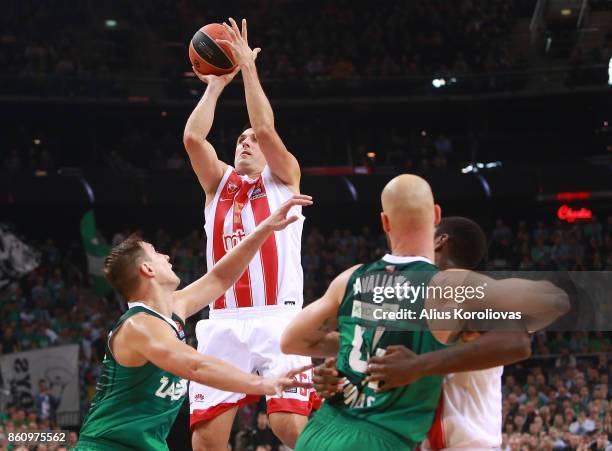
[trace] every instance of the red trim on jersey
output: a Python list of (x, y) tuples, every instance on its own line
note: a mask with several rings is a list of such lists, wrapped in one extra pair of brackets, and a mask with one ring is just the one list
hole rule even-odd
[(272, 398), (267, 401), (267, 415), (278, 412), (284, 412), (297, 414), (305, 416), (309, 416), (314, 407), (315, 402), (312, 395), (308, 401), (288, 398)]
[[(225, 254), (225, 250), (223, 240), (225, 218), (231, 207), (233, 199), (238, 189), (230, 189), (230, 183), (237, 187), (241, 185), (242, 181), (236, 172), (232, 171), (221, 190), (219, 196), (213, 218), (214, 223), (213, 228), (213, 236), (212, 257), (213, 265), (217, 263)], [(222, 309), (226, 307), (225, 295), (222, 295), (214, 302), (213, 309)]]
[[(277, 296), (278, 292), (278, 253), (274, 232), (270, 236), (260, 248), (260, 256), (264, 281), (264, 286), (266, 301), (266, 305), (276, 305), (278, 302)], [(258, 191), (257, 198), (251, 200), (251, 204), (254, 215), (256, 226), (271, 215), (268, 199), (263, 181), (261, 175), (253, 192)]]
[(427, 436), (432, 450), (438, 450), (442, 449), (446, 447), (445, 440), (444, 430), (443, 425), (443, 417), (444, 397), (442, 392), (441, 392), (438, 404), (436, 410), (433, 422), (430, 430)]
[(261, 396), (259, 395), (248, 395), (234, 403), (221, 403), (206, 409), (198, 410), (194, 410), (190, 415), (190, 429), (192, 433), (196, 425), (202, 422), (211, 420), (234, 407), (238, 406), (239, 407), (250, 404), (257, 403)]
[[(241, 230), (244, 234), (244, 227), (242, 219), (242, 212), (249, 199), (248, 194), (253, 185), (243, 182), (239, 190), (234, 199), (233, 207), (233, 218), (232, 223), (234, 232)], [(250, 272), (248, 266), (247, 267), (234, 286), (237, 307), (249, 307), (253, 306), (253, 299), (250, 278)]]

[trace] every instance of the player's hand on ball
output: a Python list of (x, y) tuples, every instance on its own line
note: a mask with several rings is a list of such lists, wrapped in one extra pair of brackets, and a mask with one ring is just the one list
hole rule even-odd
[(341, 378), (336, 368), (336, 358), (327, 358), (324, 363), (315, 367), (313, 371), (313, 384), (318, 396), (325, 399), (334, 396), (341, 389), (342, 383), (345, 378)]
[(297, 215), (287, 216), (291, 208), (295, 206), (307, 206), (312, 205), (313, 201), (311, 196), (300, 194), (296, 194), (282, 205), (264, 221), (265, 226), (270, 228), (271, 230), (278, 231), (283, 229), (300, 218)]
[(228, 33), (230, 40), (218, 40), (218, 42), (227, 44), (231, 48), (233, 56), (237, 65), (243, 67), (255, 61), (259, 52), (261, 51), (261, 48), (250, 49), (248, 42), (247, 24), (246, 19), (242, 19), (242, 30), (239, 29), (234, 19), (229, 17), (229, 19), (231, 26), (226, 23), (223, 24)]
[(404, 346), (398, 345), (394, 345), (387, 347), (385, 355), (371, 357), (368, 361), (367, 373), (370, 375), (366, 378), (366, 382), (378, 382), (378, 391), (383, 392), (401, 386), (410, 384), (421, 377), (419, 363), (418, 355)]
[(291, 370), (283, 376), (276, 378), (269, 378), (264, 379), (265, 395), (274, 395), (282, 397), (284, 391), (294, 388), (304, 388), (308, 389), (313, 387), (312, 382), (305, 382), (301, 381), (296, 378), (297, 375), (313, 368), (315, 365), (309, 365)]
[(209, 85), (214, 85), (216, 84), (222, 87), (224, 87), (231, 82), (240, 69), (239, 65), (231, 72), (227, 74), (221, 75), (216, 75), (208, 74), (210, 75), (205, 75), (199, 72), (196, 68), (192, 66), (192, 69), (195, 75), (203, 82)]

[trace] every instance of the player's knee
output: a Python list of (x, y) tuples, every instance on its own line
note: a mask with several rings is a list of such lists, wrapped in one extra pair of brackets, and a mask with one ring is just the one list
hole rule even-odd
[(275, 435), (287, 446), (294, 449), (299, 436), (305, 426), (307, 421), (307, 417), (301, 415), (285, 413), (276, 413), (270, 415), (270, 426)]
[(216, 434), (211, 429), (205, 427), (205, 423), (201, 423), (195, 426), (192, 436), (192, 445), (193, 451), (227, 451), (227, 440), (224, 441), (220, 434)]

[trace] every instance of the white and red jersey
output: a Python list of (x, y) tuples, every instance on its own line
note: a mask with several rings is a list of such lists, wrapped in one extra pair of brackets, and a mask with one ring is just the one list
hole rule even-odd
[[(235, 246), (259, 224), (293, 195), (289, 187), (273, 176), (267, 165), (258, 179), (253, 180), (239, 174), (230, 165), (225, 172), (217, 188), (213, 201), (205, 208), (205, 230), (207, 237), (206, 257), (209, 269)], [(301, 240), (303, 221), (298, 220), (283, 230), (273, 233), (262, 246), (238, 281), (226, 293), (211, 304), (211, 314), (222, 309), (230, 309), (269, 306), (282, 306), (301, 309), (303, 302), (303, 273), (301, 265)], [(290, 214), (301, 216), (301, 207), (293, 207)]]
[(502, 441), (502, 393), (501, 378), (503, 371), (503, 366), (483, 370), (448, 374), (444, 377), (440, 402), (431, 428), (426, 441), (421, 446), (422, 451), (433, 450), (465, 450), (478, 451), (499, 449)]

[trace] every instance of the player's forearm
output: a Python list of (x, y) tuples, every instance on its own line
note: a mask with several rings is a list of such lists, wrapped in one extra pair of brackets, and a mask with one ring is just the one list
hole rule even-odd
[(436, 375), (468, 371), (475, 371), (513, 363), (526, 359), (531, 355), (530, 337), (526, 332), (490, 331), (472, 341), (438, 351), (422, 354), (417, 357), (413, 363), (413, 367), (418, 368), (421, 376)]
[(242, 371), (230, 364), (222, 360), (209, 356), (201, 356), (190, 375), (190, 379), (202, 384), (207, 385), (225, 391), (237, 393), (256, 394), (254, 395), (266, 394), (263, 384), (263, 378), (253, 374), (249, 374)]
[(493, 282), (489, 287), (484, 290), (485, 296), (482, 302), (467, 302), (463, 304), (468, 310), (482, 310), (490, 308), (497, 311), (510, 312), (520, 312), (523, 320), (523, 324), (529, 332), (539, 330), (554, 322), (558, 318), (569, 311), (569, 298), (565, 292), (553, 284), (547, 281), (533, 281), (515, 278), (511, 278)]
[(267, 97), (264, 92), (258, 77), (255, 63), (252, 62), (240, 68), (243, 75), (244, 88), (248, 114), (251, 126), (254, 130), (256, 135), (261, 132), (274, 127), (274, 117), (271, 105)]
[(184, 141), (193, 138), (204, 140), (207, 137), (212, 127), (217, 101), (223, 90), (222, 86), (215, 84), (209, 84), (203, 96), (198, 103), (189, 117), (186, 124), (184, 132)]
[(315, 357), (325, 358), (329, 357), (333, 357), (337, 356), (339, 349), (339, 333), (335, 331), (328, 333), (318, 341), (310, 345), (310, 350), (308, 355)]
[(264, 222), (243, 239), (240, 243), (223, 257), (211, 270), (208, 274), (218, 282), (221, 292), (211, 297), (215, 298), (220, 295), (237, 281), (244, 271), (259, 249), (274, 231)]
[(229, 252), (205, 275), (182, 290), (175, 293), (176, 305), (184, 305), (184, 314), (186, 318), (198, 312), (220, 296), (235, 283), (242, 274), (258, 250), (273, 231), (267, 224), (262, 223), (233, 249)]

